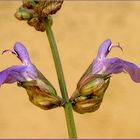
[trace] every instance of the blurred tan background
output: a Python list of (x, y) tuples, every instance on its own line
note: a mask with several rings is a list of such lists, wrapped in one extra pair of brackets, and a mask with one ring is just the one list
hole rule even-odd
[[(124, 49), (123, 53), (118, 49), (113, 49), (110, 57), (121, 57), (121, 58), (135, 63), (140, 66), (140, 2), (103, 2), (77, 1), (75, 2), (71, 1), (65, 1), (61, 9), (57, 14), (53, 16), (54, 20), (53, 29), (59, 49), (63, 66), (68, 89), (70, 95), (72, 94), (80, 77), (96, 55), (99, 46), (105, 39), (110, 38), (114, 44), (119, 42)], [(93, 113), (81, 115), (74, 112), (75, 121), (79, 138), (140, 138), (140, 85), (133, 82), (127, 74), (121, 74), (112, 76), (110, 85), (107, 91), (101, 106), (99, 110)], [(60, 108), (48, 111), (41, 110), (29, 102), (28, 97), (25, 90), (16, 86), (16, 84), (3, 85), (0, 89), (0, 138), (68, 138), (63, 108)], [(47, 38), (45, 33), (37, 32), (34, 28), (30, 27), (23, 21), (19, 21), (13, 16), (16, 10), (21, 4), (21, 2), (0, 1), (0, 53), (5, 49), (11, 49), (16, 41), (20, 41), (27, 46), (32, 60), (40, 70), (53, 84), (56, 88), (60, 96), (60, 94), (54, 66)], [(19, 60), (13, 55), (8, 53), (4, 55), (0, 55), (0, 71), (14, 64), (20, 64)]]

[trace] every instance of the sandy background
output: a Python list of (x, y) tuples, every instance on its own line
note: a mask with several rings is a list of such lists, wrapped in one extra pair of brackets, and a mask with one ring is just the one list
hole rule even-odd
[[(78, 1), (76, 2), (68, 1), (63, 4), (62, 9), (54, 17), (53, 29), (57, 42), (61, 56), (62, 63), (64, 67), (65, 76), (68, 87), (69, 95), (71, 95), (74, 90), (79, 79), (92, 60), (96, 55), (98, 47), (105, 39), (110, 38), (114, 44), (120, 42), (124, 50), (123, 54), (119, 49), (114, 49), (109, 57), (117, 56), (135, 63), (140, 66), (140, 2), (94, 2)], [(90, 114), (81, 115), (74, 112), (75, 121), (79, 138), (140, 138), (140, 85), (133, 82), (127, 74), (120, 74), (112, 77), (110, 86), (107, 91), (102, 104), (99, 110)], [(67, 132), (64, 113), (62, 108), (46, 111), (36, 107), (29, 102), (28, 97), (25, 90), (16, 86), (16, 84), (12, 84), (10, 85), (3, 85), (0, 89), (0, 138), (67, 138)], [(19, 21), (13, 16), (16, 10), (21, 4), (21, 2), (0, 1), (0, 53), (5, 49), (11, 49), (16, 41), (20, 41), (27, 46), (32, 60), (40, 70), (53, 84), (56, 88), (60, 96), (59, 88), (49, 46), (48, 41), (45, 33), (36, 32), (33, 27), (29, 27), (24, 21)], [(0, 71), (14, 64), (21, 64), (14, 55), (8, 54), (0, 55)]]

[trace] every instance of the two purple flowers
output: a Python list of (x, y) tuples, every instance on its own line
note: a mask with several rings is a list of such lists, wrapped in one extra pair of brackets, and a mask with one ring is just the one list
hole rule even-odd
[[(140, 68), (138, 67), (134, 64), (116, 57), (114, 58), (107, 58), (107, 56), (110, 52), (112, 48), (117, 47), (121, 49), (123, 49), (118, 45), (112, 45), (111, 39), (107, 39), (99, 46), (98, 53), (95, 59), (91, 64), (79, 81), (76, 89), (72, 96), (71, 95), (70, 102), (72, 103), (73, 107), (74, 110), (79, 113), (93, 112), (99, 108), (101, 103), (103, 99), (104, 94), (109, 84), (111, 75), (113, 74), (117, 74), (123, 72), (128, 73), (133, 81), (139, 83), (140, 81)], [(51, 109), (63, 105), (63, 101), (62, 100), (57, 94), (55, 89), (52, 85), (35, 66), (31, 61), (27, 50), (24, 45), (18, 42), (16, 42), (14, 46), (13, 50), (7, 50), (3, 51), (3, 53), (8, 52), (12, 52), (22, 62), (22, 65), (14, 65), (0, 72), (0, 86), (3, 84), (8, 83), (8, 84), (16, 82), (18, 83), (18, 86), (20, 86), (26, 89), (30, 101), (37, 106), (43, 109)]]

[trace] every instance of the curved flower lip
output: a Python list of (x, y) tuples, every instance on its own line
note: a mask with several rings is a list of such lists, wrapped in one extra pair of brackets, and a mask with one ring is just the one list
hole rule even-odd
[(119, 44), (117, 45), (113, 45), (111, 46), (112, 43), (110, 39), (105, 40), (101, 45), (100, 45), (97, 56), (93, 63), (92, 64), (92, 74), (101, 74), (106, 75), (111, 74), (109, 75), (113, 74), (117, 74), (123, 72), (128, 73), (133, 81), (136, 82), (140, 82), (140, 68), (134, 64), (130, 62), (126, 61), (116, 57), (112, 58), (106, 58), (109, 53), (110, 53), (112, 48), (116, 47), (121, 49), (122, 50), (123, 50), (121, 46)]

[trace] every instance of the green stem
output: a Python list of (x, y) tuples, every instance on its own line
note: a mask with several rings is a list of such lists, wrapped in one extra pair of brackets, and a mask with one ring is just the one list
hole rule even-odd
[(49, 20), (49, 17), (48, 17), (46, 18), (45, 18), (44, 22), (46, 30), (46, 31), (50, 45), (54, 61), (57, 74), (59, 84), (62, 96), (65, 102), (64, 107), (65, 114), (66, 118), (67, 127), (69, 136), (69, 138), (77, 138), (76, 129), (74, 121), (74, 119), (72, 110), (72, 106), (70, 102), (69, 101), (66, 85), (65, 81), (62, 67), (58, 51), (56, 43), (54, 37), (53, 32), (52, 32)]

